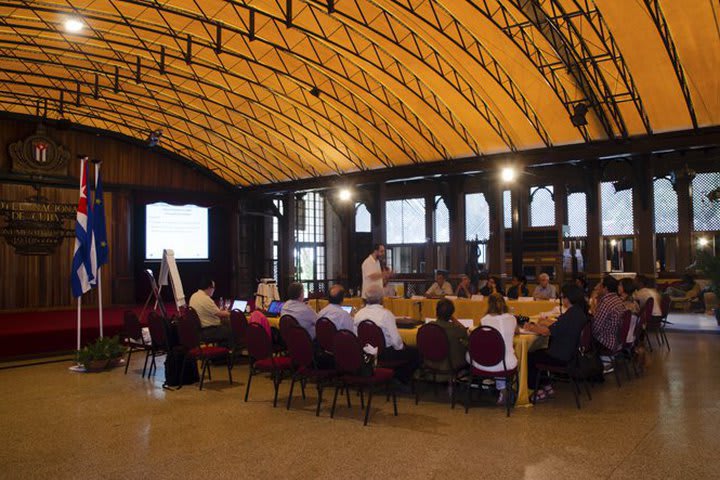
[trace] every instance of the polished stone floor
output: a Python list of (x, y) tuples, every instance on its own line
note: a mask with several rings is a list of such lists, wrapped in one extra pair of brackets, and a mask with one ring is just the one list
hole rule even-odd
[[(560, 385), (557, 398), (536, 407), (515, 409), (510, 419), (489, 403), (475, 407), (467, 414), (429, 396), (417, 406), (407, 395), (399, 399), (400, 416), (393, 417), (390, 403), (375, 401), (370, 426), (363, 428), (357, 399), (353, 410), (341, 408), (333, 421), (325, 408), (318, 419), (314, 415), (314, 393), (309, 393), (307, 402), (297, 401), (292, 411), (271, 408), (271, 383), (262, 377), (254, 380), (249, 404), (243, 402), (246, 366), (235, 369), (239, 381), (230, 387), (221, 367), (203, 392), (191, 386), (175, 392), (161, 389), (162, 368), (154, 381), (143, 380), (138, 373), (142, 363), (133, 361), (127, 377), (121, 369), (99, 374), (69, 373), (66, 362), (0, 370), (0, 423), (2, 443), (0, 450), (0, 478), (96, 479), (145, 478), (333, 478), (380, 478), (635, 479), (720, 479), (720, 453), (717, 448), (720, 429), (720, 335), (670, 333), (672, 351), (654, 352), (646, 376), (617, 386), (611, 380), (594, 389), (593, 401), (583, 400), (583, 410), (576, 410), (568, 385)], [(287, 385), (283, 385), (281, 399), (287, 395)]]

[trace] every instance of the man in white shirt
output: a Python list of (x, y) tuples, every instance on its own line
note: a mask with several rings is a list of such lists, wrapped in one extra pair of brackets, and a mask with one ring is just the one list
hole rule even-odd
[(356, 332), (360, 321), (369, 320), (376, 324), (383, 331), (386, 347), (378, 361), (399, 361), (404, 363), (395, 369), (395, 377), (403, 383), (408, 384), (418, 364), (418, 355), (416, 349), (406, 347), (398, 331), (394, 314), (382, 305), (383, 298), (382, 287), (374, 285), (367, 291), (366, 301), (367, 305), (356, 313), (353, 321)]
[(372, 286), (379, 286), (382, 291), (383, 279), (389, 277), (392, 272), (388, 269), (383, 272), (381, 264), (381, 259), (383, 259), (385, 254), (385, 247), (381, 244), (375, 244), (373, 251), (364, 261), (362, 264), (362, 298), (367, 298), (366, 296), (368, 289)]
[(541, 273), (538, 278), (539, 279), (539, 283), (536, 287), (533, 293), (534, 300), (553, 300), (557, 298), (557, 295), (555, 287), (549, 283), (550, 279), (548, 273)]
[(189, 306), (196, 311), (201, 323), (201, 338), (206, 342), (212, 342), (227, 343), (231, 336), (230, 326), (222, 321), (230, 318), (230, 312), (226, 310), (221, 310), (215, 303), (212, 298), (215, 290), (215, 282), (211, 279), (203, 279), (199, 289), (190, 297)]
[(435, 277), (436, 280), (430, 288), (425, 292), (425, 296), (430, 297), (441, 297), (447, 295), (453, 295), (453, 291), (452, 286), (445, 278), (445, 272), (438, 270)]
[(662, 316), (661, 303), (661, 297), (658, 291), (652, 287), (650, 279), (643, 275), (637, 275), (635, 281), (637, 288), (633, 295), (642, 310), (649, 297), (654, 299), (652, 316)]
[(301, 283), (295, 282), (288, 287), (288, 293), (287, 300), (283, 305), (280, 315), (290, 315), (295, 318), (298, 322), (310, 335), (313, 340), (316, 337), (315, 326), (318, 316), (308, 305), (304, 303), (304, 288)]
[(334, 324), (338, 330), (344, 329), (354, 331), (353, 321), (349, 313), (341, 308), (345, 295), (345, 291), (342, 285), (333, 285), (330, 289), (328, 299), (330, 303), (317, 314), (318, 318), (326, 317)]

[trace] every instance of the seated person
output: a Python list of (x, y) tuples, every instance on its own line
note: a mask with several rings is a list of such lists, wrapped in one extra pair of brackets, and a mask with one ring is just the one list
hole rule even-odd
[(574, 281), (575, 285), (579, 287), (583, 292), (586, 298), (588, 298), (589, 294), (588, 285), (586, 277), (582, 274), (578, 274), (575, 278)]
[(225, 346), (229, 345), (231, 334), (229, 323), (230, 312), (226, 310), (221, 310), (212, 299), (215, 289), (215, 282), (209, 278), (205, 278), (201, 281), (200, 288), (190, 297), (189, 306), (196, 311), (201, 323), (201, 337), (204, 342), (215, 343), (219, 343)]
[(515, 300), (521, 297), (529, 297), (529, 291), (526, 285), (528, 279), (523, 275), (514, 275), (512, 278), (511, 285), (508, 289), (507, 294), (507, 298)]
[(317, 314), (318, 318), (326, 317), (334, 324), (338, 330), (344, 329), (353, 331), (353, 321), (349, 313), (341, 308), (345, 295), (344, 286), (335, 284), (331, 287), (328, 295), (329, 304)]
[[(435, 361), (425, 360), (425, 364), (433, 369), (446, 371), (457, 370), (467, 366), (466, 356), (468, 341), (468, 335), (467, 328), (458, 322), (453, 316), (455, 309), (453, 302), (447, 299), (442, 299), (437, 303), (436, 310), (436, 315), (437, 319), (434, 323), (439, 326), (446, 332), (449, 343), (449, 352), (448, 359), (444, 361)], [(444, 376), (438, 375), (436, 378), (440, 381), (450, 380), (450, 376)]]
[(659, 292), (654, 288), (652, 288), (652, 283), (650, 279), (644, 275), (637, 275), (635, 279), (636, 289), (633, 294), (633, 296), (637, 301), (641, 309), (644, 307), (648, 298), (652, 298), (654, 299), (652, 316), (656, 316), (658, 317), (662, 316), (661, 303), (661, 297)]
[[(592, 327), (593, 336), (598, 343), (605, 349), (608, 355), (616, 353), (620, 349), (619, 336), (619, 332), (625, 308), (622, 300), (618, 294), (618, 280), (607, 274), (597, 288), (598, 296)], [(607, 366), (607, 357), (605, 362)]]
[(296, 319), (300, 325), (309, 333), (311, 338), (314, 340), (316, 336), (315, 329), (315, 324), (317, 321), (317, 315), (308, 305), (304, 303), (304, 288), (301, 283), (295, 282), (288, 287), (288, 292), (287, 299), (283, 305), (280, 315), (290, 315)]
[[(556, 321), (548, 326), (528, 322), (524, 325), (524, 329), (544, 336), (550, 336), (549, 348), (533, 351), (528, 354), (528, 380), (527, 387), (534, 390), (538, 373), (537, 363), (564, 366), (572, 359), (577, 350), (581, 332), (587, 322), (587, 318), (585, 314), (585, 296), (581, 288), (576, 285), (567, 285), (562, 288), (564, 313), (560, 315)], [(554, 394), (552, 384), (546, 383), (535, 392), (536, 400), (541, 401)]]
[(384, 297), (396, 297), (397, 294), (395, 286), (389, 285), (389, 270), (386, 266), (383, 270), (384, 274), (383, 277), (383, 293)]
[(640, 308), (633, 295), (636, 289), (634, 280), (628, 277), (621, 279), (618, 285), (618, 294), (623, 302), (625, 309), (630, 311), (635, 316), (639, 315)]
[(489, 280), (489, 274), (485, 271), (483, 271), (478, 274), (479, 281), (478, 279), (476, 291), (480, 293), (482, 289), (486, 286)]
[(547, 300), (556, 299), (557, 295), (555, 287), (549, 283), (550, 279), (548, 273), (541, 273), (538, 278), (539, 282), (535, 289), (533, 293), (533, 298), (536, 300)]
[(485, 286), (480, 289), (479, 293), (484, 296), (489, 296), (495, 293), (499, 293), (502, 294), (502, 288), (499, 277), (494, 276), (489, 278)]
[(425, 293), (425, 297), (441, 297), (447, 295), (453, 295), (453, 290), (451, 285), (445, 278), (445, 272), (439, 270), (436, 271), (435, 282)]
[(398, 331), (395, 316), (391, 311), (383, 307), (383, 300), (382, 289), (376, 285), (372, 285), (366, 292), (366, 306), (358, 311), (353, 320), (356, 333), (358, 324), (365, 320), (369, 320), (376, 324), (382, 330), (385, 341), (386, 348), (377, 360), (382, 361), (402, 361), (406, 362), (403, 366), (395, 369), (396, 378), (404, 383), (409, 383), (413, 373), (417, 366), (417, 353), (416, 349), (406, 347)]
[(699, 285), (694, 279), (692, 275), (687, 274), (683, 276), (681, 281), (670, 286), (666, 289), (665, 293), (673, 299), (687, 299), (691, 301), (696, 300), (701, 290)]
[[(505, 361), (493, 366), (489, 367), (482, 366), (472, 363), (473, 367), (492, 372), (497, 371), (510, 370), (517, 367), (518, 361), (514, 351), (513, 340), (517, 330), (517, 321), (514, 315), (509, 313), (503, 296), (499, 293), (492, 293), (488, 299), (488, 313), (480, 320), (481, 326), (488, 326), (494, 328), (500, 332), (505, 344)], [(497, 405), (504, 405), (506, 392), (505, 393), (506, 384), (505, 379), (500, 377), (495, 379), (496, 388), (499, 392), (497, 400)], [(469, 363), (471, 359), (468, 352), (466, 359)]]
[(472, 291), (470, 277), (464, 274), (461, 276), (461, 280), (455, 292), (455, 295), (460, 298), (472, 298)]

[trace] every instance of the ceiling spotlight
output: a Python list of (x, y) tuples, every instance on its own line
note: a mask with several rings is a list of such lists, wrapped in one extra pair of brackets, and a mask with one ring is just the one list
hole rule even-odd
[(504, 182), (512, 182), (515, 178), (515, 172), (513, 168), (509, 167), (504, 167), (501, 172), (501, 177)]
[(319, 97), (321, 92), (319, 88), (316, 86), (315, 86), (310, 90), (310, 94), (316, 97)]
[(77, 33), (82, 30), (84, 26), (82, 21), (76, 18), (70, 18), (65, 21), (64, 26), (66, 32), (71, 33)]
[(351, 200), (352, 196), (352, 195), (351, 191), (347, 188), (343, 188), (339, 191), (338, 196), (338, 198), (343, 201), (347, 201)]
[(610, 244), (613, 248), (614, 247), (617, 245), (617, 240), (613, 239), (610, 240)]
[(577, 127), (584, 126), (588, 124), (586, 117), (588, 110), (588, 105), (583, 102), (573, 105), (573, 113), (570, 117), (572, 124)]
[(700, 237), (698, 241), (698, 243), (700, 247), (704, 247), (708, 245), (709, 244), (709, 240), (708, 239), (704, 237)]

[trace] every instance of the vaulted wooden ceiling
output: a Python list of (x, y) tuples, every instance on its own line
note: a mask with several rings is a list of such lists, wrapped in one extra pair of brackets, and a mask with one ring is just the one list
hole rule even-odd
[[(720, 8), (715, 0), (298, 0), (36, 1), (0, 1), (0, 111), (60, 118), (88, 127), (113, 131), (143, 140), (154, 130), (162, 130), (161, 146), (198, 164), (234, 185), (251, 186), (388, 167), (603, 140), (720, 125)], [(84, 26), (77, 34), (66, 31), (67, 19), (79, 19)], [(571, 116), (588, 124), (575, 126)]]

